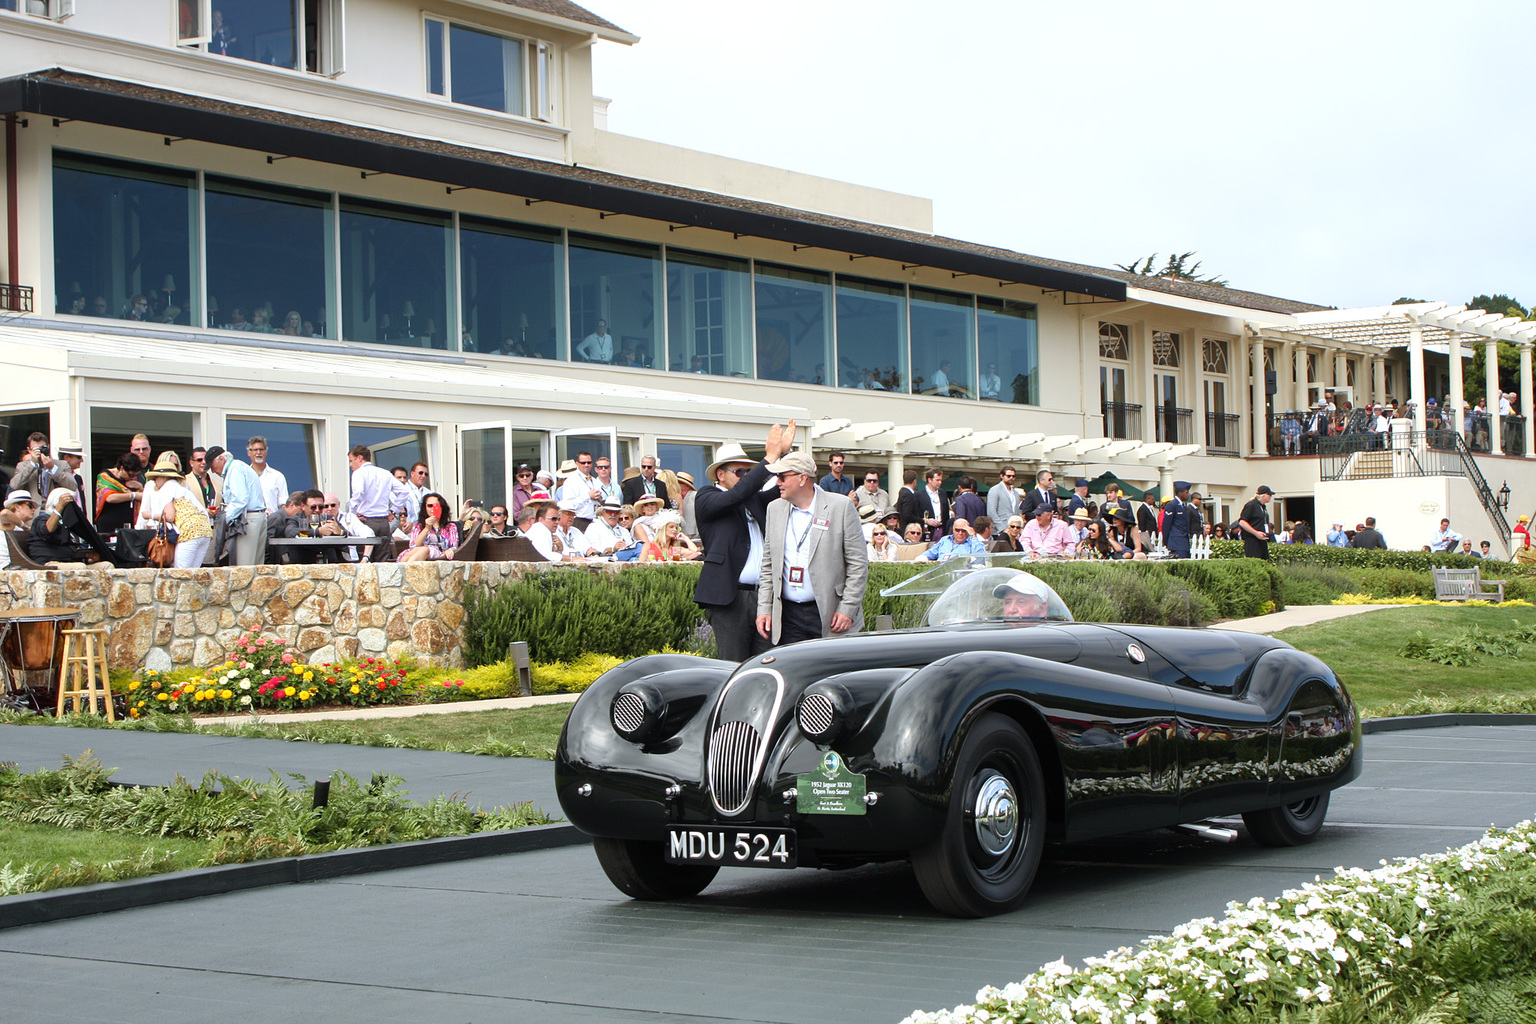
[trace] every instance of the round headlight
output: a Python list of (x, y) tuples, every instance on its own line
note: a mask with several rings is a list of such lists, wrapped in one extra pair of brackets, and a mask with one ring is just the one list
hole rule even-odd
[(661, 721), (666, 707), (666, 702), (654, 686), (640, 682), (633, 682), (621, 688), (614, 698), (610, 707), (610, 718), (614, 729), (622, 737), (633, 742), (641, 743), (646, 741)]
[(847, 715), (853, 705), (851, 697), (843, 687), (830, 683), (816, 683), (801, 696), (797, 706), (797, 722), (802, 734), (812, 742), (823, 745), (832, 743), (842, 732)]

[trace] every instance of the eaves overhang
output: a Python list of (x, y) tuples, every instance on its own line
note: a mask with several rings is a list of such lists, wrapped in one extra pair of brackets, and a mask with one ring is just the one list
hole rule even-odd
[(0, 80), (0, 113), (67, 119), (412, 178), (679, 225), (696, 227), (952, 272), (956, 276), (974, 276), (1115, 301), (1126, 299), (1124, 281), (1042, 265), (958, 241), (948, 244), (934, 236), (836, 218), (599, 171), (440, 142), (54, 69)]

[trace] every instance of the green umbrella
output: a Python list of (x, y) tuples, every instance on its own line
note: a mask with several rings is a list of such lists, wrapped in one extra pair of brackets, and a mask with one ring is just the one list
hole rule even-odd
[(1111, 483), (1118, 484), (1123, 495), (1131, 499), (1138, 499), (1149, 493), (1155, 493), (1155, 488), (1150, 492), (1129, 484), (1117, 477), (1113, 472), (1106, 472), (1091, 480), (1089, 490), (1091, 494), (1100, 494), (1105, 493), (1107, 485)]

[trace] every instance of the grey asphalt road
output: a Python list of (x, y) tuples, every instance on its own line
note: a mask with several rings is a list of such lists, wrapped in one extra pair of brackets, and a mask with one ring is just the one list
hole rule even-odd
[(629, 902), (610, 886), (585, 846), (248, 891), (0, 932), (0, 975), (7, 979), (0, 1017), (9, 1022), (407, 1021), (896, 1022), (916, 1008), (934, 1009), (970, 1001), (979, 986), (1016, 980), (1060, 956), (1073, 962), (1223, 910), (1227, 901), (1274, 894), (1344, 866), (1374, 867), (1380, 859), (1443, 850), (1475, 839), (1491, 824), (1508, 825), (1531, 816), (1536, 788), (1536, 727), (1446, 727), (1369, 736), (1363, 779), (1334, 795), (1328, 824), (1314, 845), (1285, 851), (1260, 848), (1245, 837), (1223, 846), (1168, 832), (1146, 833), (1070, 847), (1050, 853), (1024, 909), (980, 922), (945, 919), (928, 910), (908, 869), (896, 864), (842, 872), (727, 872), (699, 898), (669, 905)]

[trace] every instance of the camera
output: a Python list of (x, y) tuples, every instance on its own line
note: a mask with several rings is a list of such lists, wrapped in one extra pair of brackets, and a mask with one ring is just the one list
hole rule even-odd
[(49, 457), (50, 453), (49, 448), (46, 444), (38, 444), (35, 450), (37, 455), (43, 457)]

